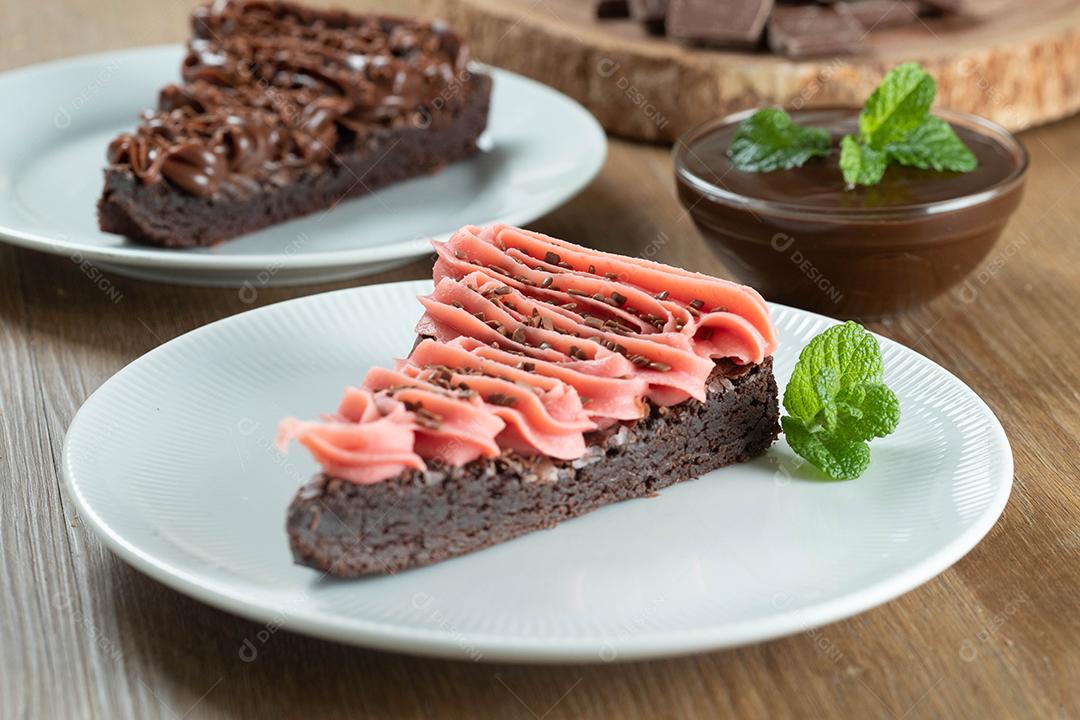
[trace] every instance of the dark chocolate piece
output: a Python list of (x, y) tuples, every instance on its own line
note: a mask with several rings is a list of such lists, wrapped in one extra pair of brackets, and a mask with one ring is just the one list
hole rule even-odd
[(837, 5), (838, 9), (852, 17), (864, 27), (865, 31), (870, 32), (912, 24), (918, 21), (920, 15), (924, 14), (928, 11), (928, 7), (918, 0), (853, 0)]
[(630, 16), (634, 19), (642, 23), (648, 32), (655, 35), (663, 35), (666, 30), (666, 20), (669, 9), (669, 0), (629, 0)]
[(764, 452), (778, 436), (778, 402), (771, 357), (759, 365), (740, 367), (721, 361), (707, 383), (707, 402), (690, 401), (665, 409), (653, 407), (647, 419), (592, 434), (587, 454), (573, 462), (521, 456), (510, 451), (495, 459), (479, 459), (460, 467), (408, 472), (386, 481), (365, 486), (320, 475), (298, 493), (289, 508), (287, 524), (294, 561), (341, 577), (390, 573), (466, 554), (561, 522), (617, 501), (648, 496), (663, 488), (735, 462), (743, 462)]
[(698, 44), (720, 47), (750, 47), (758, 44), (774, 4), (773, 0), (671, 0), (667, 23), (667, 32), (672, 38)]
[[(109, 146), (105, 191), (98, 207), (102, 229), (159, 245), (182, 246), (205, 244), (325, 207), (343, 198), (374, 189), (374, 183), (353, 178), (340, 188), (335, 176), (366, 164), (417, 129), (433, 132), (450, 143), (443, 152), (431, 145), (407, 157), (406, 168), (384, 168), (379, 175), (399, 179), (434, 170), (475, 150), (475, 137), (463, 137), (462, 130), (483, 131), (484, 123), (475, 123), (476, 108), (486, 108), (490, 79), (467, 72), (468, 54), (460, 39), (442, 24), (314, 10), (287, 3), (258, 0), (224, 0), (196, 9), (193, 15), (194, 35), (182, 66), (183, 84), (164, 87), (156, 111), (147, 112), (136, 131), (119, 136)], [(172, 236), (167, 232), (172, 220), (154, 215), (155, 210), (189, 215)]]
[(840, 5), (844, 12), (853, 17), (869, 32), (880, 30), (891, 27), (899, 27), (917, 22), (919, 18), (920, 3), (904, 0), (854, 0)]
[(949, 14), (953, 14), (962, 12), (965, 4), (965, 0), (924, 0), (925, 3), (938, 12)]
[(858, 49), (867, 33), (865, 28), (840, 5), (828, 6), (777, 6), (768, 20), (767, 36), (770, 48), (775, 52), (791, 58), (820, 57), (826, 55), (848, 54)]
[(630, 11), (629, 0), (594, 0), (594, 14), (599, 19), (611, 19), (626, 18), (630, 17)]

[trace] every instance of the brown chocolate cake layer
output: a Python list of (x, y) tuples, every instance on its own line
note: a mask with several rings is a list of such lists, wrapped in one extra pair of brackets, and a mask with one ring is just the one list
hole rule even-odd
[(299, 491), (288, 511), (287, 528), (295, 561), (340, 577), (391, 573), (469, 553), (586, 513), (609, 503), (652, 495), (661, 488), (761, 454), (773, 443), (779, 431), (777, 391), (770, 357), (757, 366), (737, 366), (721, 360), (707, 383), (707, 402), (690, 401), (668, 408), (651, 407), (648, 417), (632, 425), (619, 424), (604, 432), (591, 434), (586, 455), (572, 462), (507, 453), (496, 459), (478, 459), (463, 466), (407, 472), (384, 482), (362, 485), (321, 475)]
[(167, 248), (205, 245), (329, 207), (342, 200), (368, 193), (394, 182), (430, 173), (477, 152), (477, 139), (486, 127), (491, 78), (468, 70), (469, 54), (459, 37), (441, 23), (309, 9), (291, 3), (256, 0), (222, 0), (194, 11), (192, 39), (182, 66), (183, 83), (162, 88), (157, 109), (146, 112), (137, 128), (116, 138), (109, 146), (104, 190), (98, 206), (101, 229)]

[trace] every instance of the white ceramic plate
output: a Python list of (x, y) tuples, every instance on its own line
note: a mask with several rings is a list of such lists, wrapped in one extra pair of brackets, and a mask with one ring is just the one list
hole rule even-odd
[[(937, 575), (971, 549), (999, 518), (1011, 488), (1012, 459), (1006, 435), (989, 409), (968, 387), (939, 366), (895, 342), (882, 339), (887, 381), (902, 399), (903, 419), (896, 434), (873, 443), (873, 464), (862, 478), (849, 482), (811, 481), (782, 439), (765, 457), (668, 488), (654, 498), (626, 502), (471, 555), (389, 577), (341, 581), (292, 563), (284, 527), (285, 510), (294, 492), (317, 468), (302, 448), (282, 457), (272, 446), (276, 424), (282, 416), (313, 417), (336, 406), (346, 384), (358, 384), (367, 368), (407, 353), (420, 308), (413, 296), (431, 289), (428, 282), (368, 286), (306, 297), (233, 316), (177, 338), (134, 362), (103, 385), (84, 405), (67, 432), (62, 469), (82, 520), (95, 529), (114, 552), (148, 575), (205, 602), (247, 617), (334, 640), (412, 653), (491, 660), (538, 661), (609, 661), (693, 652), (764, 640), (838, 620), (885, 602)], [(785, 385), (802, 344), (835, 321), (778, 305), (774, 311), (783, 342), (775, 357), (778, 382)]]
[(596, 120), (576, 102), (537, 82), (497, 68), (484, 68), (494, 79), (488, 130), (481, 139), (482, 153), (433, 175), (390, 186), (371, 196), (344, 202), (332, 211), (301, 218), (204, 249), (166, 250), (141, 246), (97, 228), (96, 203), (101, 193), (106, 146), (118, 133), (132, 130), (142, 109), (155, 106), (159, 87), (180, 77), (181, 46), (159, 46), (75, 58), (0, 74), (0, 94), (8, 106), (0, 139), (0, 240), (93, 263), (112, 272), (166, 282), (254, 287), (327, 281), (377, 272), (430, 252), (430, 239), (445, 237), (463, 225), (500, 221), (521, 225), (542, 216), (579, 192), (600, 170), (606, 154), (606, 138)]

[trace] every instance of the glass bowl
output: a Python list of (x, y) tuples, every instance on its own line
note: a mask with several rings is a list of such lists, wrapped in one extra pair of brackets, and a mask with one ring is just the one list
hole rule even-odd
[[(706, 123), (688, 132), (674, 148), (674, 166), (678, 196), (713, 251), (741, 281), (758, 289), (766, 298), (839, 317), (881, 317), (928, 302), (962, 282), (988, 254), (1021, 201), (1030, 158), (1022, 144), (1004, 128), (974, 115), (949, 111), (934, 112), (964, 135), (987, 170), (967, 179), (964, 174), (889, 168), (881, 187), (844, 190), (836, 155), (809, 162), (832, 163), (836, 177), (830, 177), (825, 166), (766, 173), (747, 173), (732, 168), (722, 154), (736, 125), (752, 113), (752, 109)], [(790, 114), (797, 123), (826, 126), (835, 137), (856, 131), (859, 108), (854, 107), (805, 108)]]

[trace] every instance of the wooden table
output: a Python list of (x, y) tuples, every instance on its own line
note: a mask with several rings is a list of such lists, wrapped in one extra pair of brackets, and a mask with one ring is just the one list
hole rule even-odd
[[(242, 662), (237, 650), (263, 627), (203, 605), (142, 576), (111, 555), (75, 514), (57, 468), (64, 432), (81, 402), (110, 375), (148, 350), (190, 329), (249, 308), (234, 291), (157, 285), (108, 276), (123, 298), (116, 303), (69, 259), (0, 247), (0, 542), (3, 552), (0, 606), (0, 717), (345, 717), (518, 718), (852, 717), (863, 718), (984, 717), (1080, 718), (1080, 393), (1080, 242), (1080, 149), (1080, 118), (1025, 134), (1034, 161), (1026, 202), (968, 295), (946, 297), (912, 314), (873, 325), (873, 329), (918, 349), (970, 384), (999, 415), (1014, 446), (1016, 483), (1003, 517), (983, 542), (953, 568), (904, 597), (845, 622), (782, 640), (730, 651), (662, 661), (582, 667), (522, 667), (427, 660), (358, 649), (278, 632), (253, 663)], [(652, 243), (663, 261), (723, 275), (674, 199), (667, 149), (613, 142), (603, 173), (582, 195), (532, 226), (555, 235), (636, 255)], [(0, 5), (0, 69), (106, 48), (181, 40), (188, 3), (105, 0), (1, 0)], [(260, 305), (354, 283), (259, 292)], [(363, 282), (427, 277), (431, 262), (423, 260)], [(660, 232), (673, 241), (655, 245)]]

